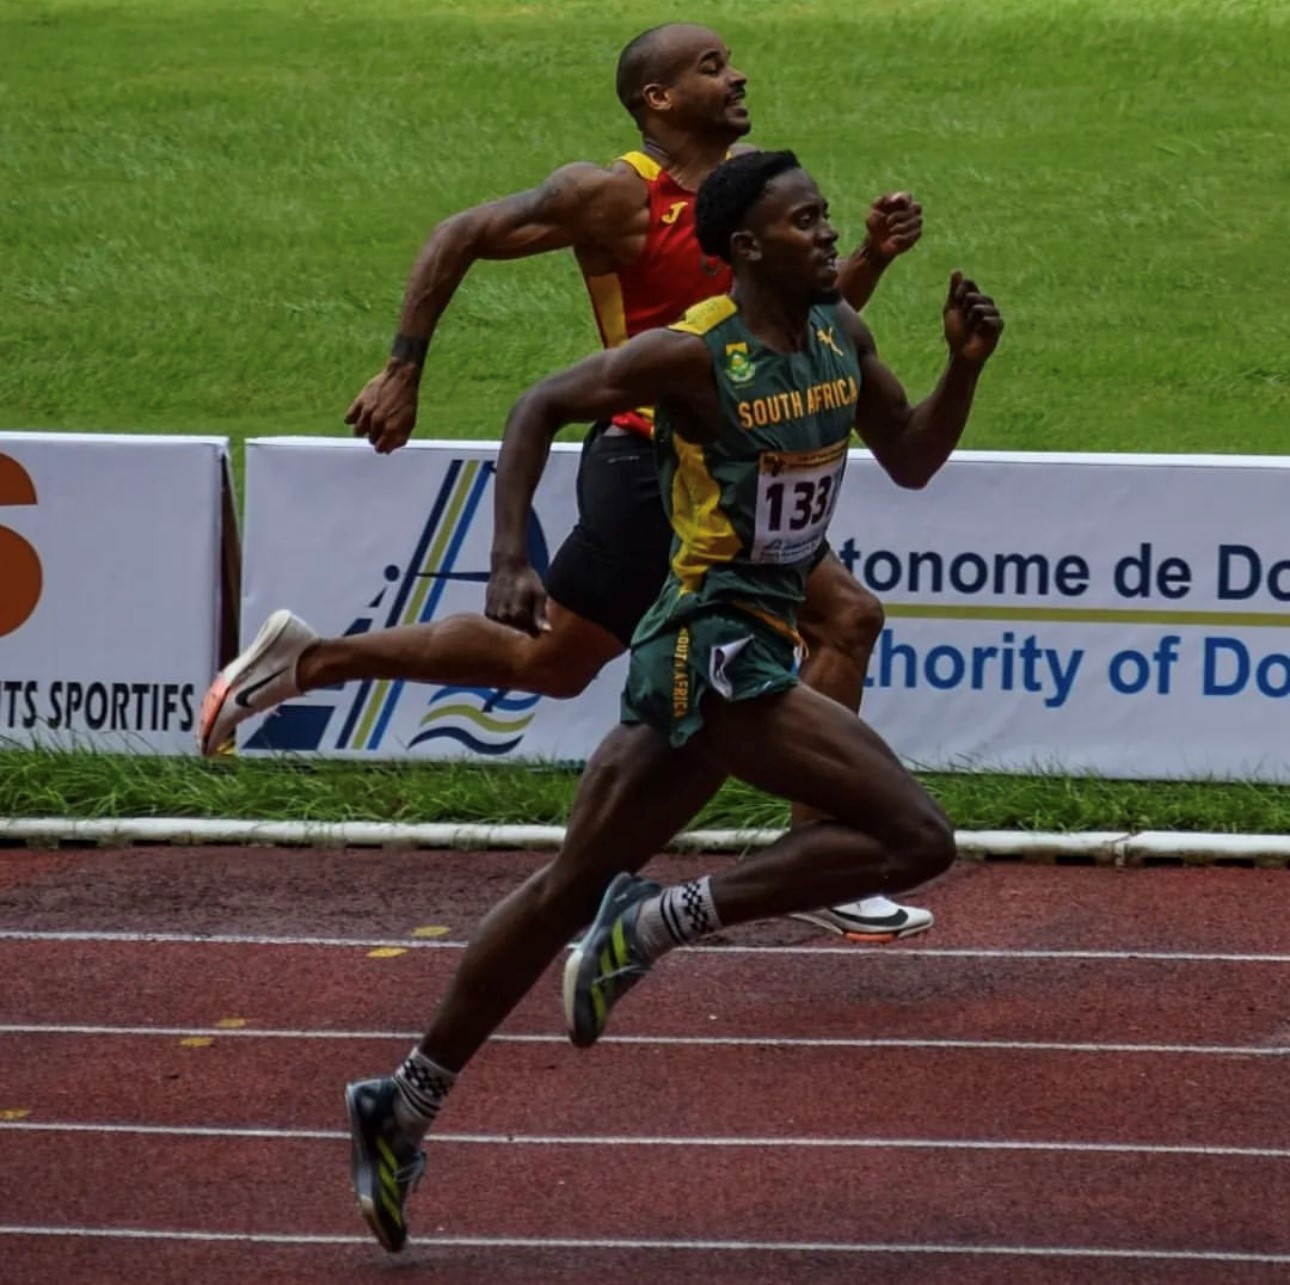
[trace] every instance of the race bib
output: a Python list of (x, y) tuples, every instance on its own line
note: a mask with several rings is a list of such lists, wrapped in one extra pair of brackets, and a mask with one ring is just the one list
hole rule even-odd
[(755, 563), (791, 564), (809, 558), (822, 545), (835, 505), (847, 457), (847, 444), (845, 439), (832, 447), (812, 452), (767, 452), (760, 455), (754, 544), (751, 556)]

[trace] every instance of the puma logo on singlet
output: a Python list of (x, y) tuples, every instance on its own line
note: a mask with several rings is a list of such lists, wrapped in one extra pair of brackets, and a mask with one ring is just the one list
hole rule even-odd
[(817, 337), (820, 342), (831, 349), (839, 356), (844, 356), (841, 350), (836, 343), (832, 327), (825, 328), (817, 327), (816, 332)]
[(688, 202), (684, 200), (673, 202), (670, 207), (661, 217), (661, 222), (666, 225), (671, 225), (675, 223), (679, 217), (681, 212), (686, 206)]

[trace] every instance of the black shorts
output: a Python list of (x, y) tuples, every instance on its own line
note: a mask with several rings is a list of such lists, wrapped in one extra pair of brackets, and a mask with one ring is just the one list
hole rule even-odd
[(627, 647), (640, 619), (657, 598), (668, 572), (672, 534), (663, 506), (652, 444), (640, 434), (607, 431), (604, 423), (592, 426), (582, 450), (577, 480), (577, 524), (555, 553), (548, 570), (546, 585), (549, 595), (563, 607), (609, 631)]
[[(637, 624), (659, 595), (669, 569), (673, 533), (664, 511), (652, 443), (639, 434), (624, 432), (606, 433), (606, 423), (592, 426), (581, 452), (576, 489), (578, 521), (550, 561), (546, 581), (547, 594), (563, 607), (607, 630), (629, 648)], [(812, 558), (812, 570), (830, 552), (826, 541)]]

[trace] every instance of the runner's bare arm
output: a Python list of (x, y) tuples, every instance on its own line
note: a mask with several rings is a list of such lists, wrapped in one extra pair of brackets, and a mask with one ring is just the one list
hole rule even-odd
[(472, 265), (480, 259), (500, 260), (520, 258), (571, 247), (599, 249), (631, 218), (632, 202), (640, 197), (624, 173), (581, 162), (559, 168), (537, 187), (454, 214), (437, 225), (419, 254), (405, 288), (397, 338), (386, 367), (363, 388), (344, 417), (356, 436), (366, 437), (383, 454), (405, 444), (415, 427), (418, 389), (430, 339), (455, 292)]
[(666, 329), (646, 331), (619, 348), (598, 352), (529, 388), (516, 402), (509, 415), (498, 456), (494, 505), (494, 530), (489, 584), (485, 612), (494, 619), (530, 633), (540, 630), (544, 595), (528, 560), (527, 533), (532, 501), (557, 431), (570, 424), (605, 419), (617, 413), (665, 400), (688, 405), (709, 396), (715, 400), (708, 349), (700, 338)]
[(967, 421), (980, 371), (997, 345), (1004, 323), (994, 301), (957, 270), (951, 276), (943, 314), (949, 359), (935, 390), (919, 404), (911, 407), (899, 379), (880, 361), (872, 335), (857, 315), (845, 305), (839, 309), (845, 331), (855, 344), (863, 378), (856, 413), (856, 431), (897, 485), (910, 488), (924, 487), (949, 457), (958, 444)]
[(922, 207), (908, 192), (899, 192), (881, 196), (874, 201), (866, 217), (866, 238), (839, 267), (839, 287), (845, 300), (857, 311), (862, 310), (872, 296), (884, 271), (896, 257), (910, 250), (922, 235)]
[(711, 363), (705, 343), (697, 337), (664, 328), (643, 332), (622, 347), (600, 351), (528, 388), (515, 404), (507, 419), (497, 463), (493, 552), (494, 561), (521, 558), (525, 555), (528, 512), (555, 434), (568, 424), (606, 419), (615, 414), (677, 396), (711, 381)]
[(632, 200), (621, 173), (588, 163), (573, 163), (556, 170), (537, 187), (468, 209), (443, 220), (434, 230), (417, 258), (407, 284), (399, 324), (400, 333), (428, 340), (454, 292), (473, 263), (479, 260), (510, 260), (577, 246), (599, 247), (621, 227)]

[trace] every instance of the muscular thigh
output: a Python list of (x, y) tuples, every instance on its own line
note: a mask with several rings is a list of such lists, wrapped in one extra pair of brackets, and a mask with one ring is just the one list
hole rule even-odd
[(841, 645), (847, 650), (851, 639), (836, 639), (838, 622), (853, 622), (858, 618), (868, 617), (877, 622), (881, 621), (882, 607), (875, 595), (857, 579), (826, 544), (823, 554), (807, 578), (805, 599), (798, 612), (798, 627), (811, 647)]
[(741, 704), (710, 703), (703, 733), (703, 748), (726, 771), (753, 786), (862, 829), (881, 839), (913, 814), (940, 809), (875, 731), (844, 707), (802, 685)]
[(565, 842), (552, 870), (563, 878), (578, 880), (594, 873), (607, 878), (616, 872), (638, 870), (684, 827), (718, 789), (725, 775), (696, 744), (672, 749), (664, 737), (644, 724), (619, 725), (605, 738), (586, 765), (570, 815)]

